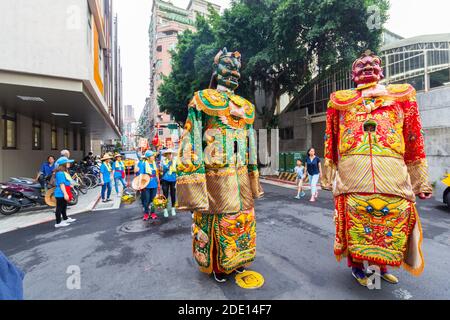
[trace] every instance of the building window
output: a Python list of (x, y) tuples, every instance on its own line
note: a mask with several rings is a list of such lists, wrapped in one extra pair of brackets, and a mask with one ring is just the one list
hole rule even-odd
[(163, 134), (164, 136), (164, 130), (163, 129), (159, 129), (158, 131), (158, 135), (162, 136)]
[(157, 52), (162, 52), (162, 45), (158, 45), (160, 46), (157, 46)]
[(17, 116), (15, 112), (9, 112), (5, 110), (5, 111), (2, 117), (3, 120), (4, 134), (3, 148), (6, 149), (16, 149), (17, 147)]
[(294, 139), (294, 132), (293, 127), (289, 127), (287, 128), (283, 128), (279, 129), (279, 133), (281, 141), (282, 140), (290, 140)]
[(41, 125), (41, 121), (39, 120), (33, 120), (32, 129), (32, 149), (35, 150), (40, 150), (42, 149), (42, 145), (41, 143), (42, 137), (41, 132), (42, 134)]
[(69, 133), (68, 129), (64, 129), (64, 149), (69, 149)]
[(448, 68), (446, 69), (430, 73), (430, 88), (434, 88), (449, 85), (450, 83), (450, 69)]
[(73, 150), (75, 150), (75, 152), (78, 148), (78, 143), (77, 130), (74, 129), (73, 132)]
[(55, 125), (52, 125), (51, 132), (51, 150), (58, 150), (58, 145), (57, 140), (58, 142), (57, 135), (57, 129)]

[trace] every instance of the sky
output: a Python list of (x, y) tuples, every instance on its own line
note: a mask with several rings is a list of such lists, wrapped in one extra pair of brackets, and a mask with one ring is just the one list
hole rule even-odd
[[(145, 104), (145, 100), (149, 93), (149, 54), (148, 29), (151, 14), (152, 0), (113, 0), (115, 9), (119, 20), (119, 43), (121, 47), (121, 58), (123, 73), (123, 83), (124, 105), (132, 104), (135, 108), (135, 116), (138, 118)], [(450, 33), (450, 21), (449, 17), (450, 7), (450, 0), (390, 0), (391, 6), (389, 13), (390, 17), (385, 27), (391, 31), (405, 37), (411, 37), (425, 34)], [(174, 4), (180, 7), (187, 7), (189, 0), (171, 0)], [(210, 0), (224, 7), (229, 7), (230, 0)]]
[[(121, 51), (121, 59), (123, 74), (123, 93), (124, 105), (133, 105), (135, 108), (135, 117), (138, 118), (145, 104), (145, 100), (149, 93), (149, 80), (150, 76), (149, 49), (148, 30), (150, 22), (152, 4), (152, 0), (113, 0), (113, 6), (118, 17), (119, 29), (118, 34)], [(183, 8), (187, 7), (189, 0), (171, 0), (175, 5)], [(211, 2), (216, 3), (224, 7), (229, 7), (230, 0), (212, 0)]]

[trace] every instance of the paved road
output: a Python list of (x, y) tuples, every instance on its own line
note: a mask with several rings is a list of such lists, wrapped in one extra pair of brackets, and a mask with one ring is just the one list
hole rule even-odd
[[(25, 280), (25, 295), (27, 299), (450, 299), (450, 282), (448, 274), (450, 267), (450, 215), (443, 206), (433, 200), (419, 204), (424, 230), (425, 272), (418, 279), (401, 270), (396, 271), (401, 281), (399, 285), (390, 285), (383, 282), (381, 290), (369, 290), (356, 284), (344, 262), (338, 264), (332, 253), (334, 233), (332, 221), (332, 202), (330, 193), (322, 192), (319, 201), (312, 206), (307, 200), (294, 200), (290, 189), (264, 184), (266, 196), (257, 203), (257, 229), (258, 237), (257, 258), (251, 268), (263, 274), (266, 281), (263, 288), (256, 290), (243, 290), (236, 286), (233, 279), (225, 284), (218, 284), (207, 276), (198, 272), (191, 255), (190, 225), (191, 219), (190, 214), (181, 214), (177, 217), (165, 220), (158, 226), (145, 226), (140, 220), (141, 216), (137, 205), (126, 206), (119, 210), (80, 214), (77, 223), (66, 229), (55, 230), (52, 224), (44, 224), (0, 235), (0, 249), (27, 273)], [(70, 290), (66, 289), (67, 267), (75, 264), (81, 268), (81, 290)]]

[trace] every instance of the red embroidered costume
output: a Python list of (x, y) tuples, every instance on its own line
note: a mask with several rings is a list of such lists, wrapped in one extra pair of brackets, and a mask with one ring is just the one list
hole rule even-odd
[[(333, 188), (336, 209), (335, 213), (336, 233), (334, 252), (338, 260), (347, 255), (350, 266), (360, 265), (363, 260), (379, 266), (401, 266), (417, 276), (423, 271), (424, 262), (421, 250), (422, 232), (420, 221), (415, 205), (416, 194), (426, 198), (433, 191), (428, 181), (427, 165), (424, 149), (424, 142), (415, 89), (408, 84), (398, 84), (385, 87), (377, 83), (382, 77), (380, 59), (369, 51), (353, 64), (354, 81), (359, 85), (357, 89), (339, 91), (332, 94), (328, 107), (325, 141), (325, 170), (322, 184), (325, 189)], [(363, 78), (372, 72), (371, 81), (364, 82)]]

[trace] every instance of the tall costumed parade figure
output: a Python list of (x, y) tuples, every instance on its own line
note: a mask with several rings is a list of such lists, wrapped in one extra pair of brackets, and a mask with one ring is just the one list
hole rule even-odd
[(432, 188), (428, 181), (428, 171), (424, 147), (424, 141), (415, 90), (410, 84), (394, 84), (386, 86), (378, 84), (383, 77), (381, 59), (368, 49), (364, 54), (353, 63), (352, 77), (358, 88), (334, 92), (328, 104), (325, 140), (325, 166), (322, 188), (333, 189), (335, 200), (335, 212), (336, 234), (334, 246), (334, 252), (338, 260), (346, 256), (354, 277), (363, 286), (373, 285), (371, 273), (379, 273), (382, 279), (394, 284), (398, 282), (398, 278), (388, 271), (388, 266), (397, 267), (401, 266), (414, 275), (420, 275), (424, 268), (424, 261), (421, 249), (422, 239), (422, 229), (415, 203), (416, 195), (423, 200), (431, 197)]
[(256, 227), (254, 207), (254, 199), (263, 196), (263, 191), (260, 185), (257, 164), (257, 155), (256, 140), (253, 126), (255, 115), (255, 108), (253, 104), (234, 93), (240, 79), (241, 55), (237, 52), (228, 52), (225, 47), (214, 58), (214, 71), (210, 88), (196, 92), (189, 105), (184, 134), (180, 140), (180, 146), (178, 160), (177, 196), (179, 209), (193, 212), (194, 219), (192, 228), (193, 236), (193, 255), (201, 271), (209, 274), (213, 273), (216, 281), (223, 282), (227, 279), (226, 275), (233, 273), (243, 273), (255, 258), (256, 250)]

